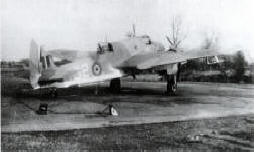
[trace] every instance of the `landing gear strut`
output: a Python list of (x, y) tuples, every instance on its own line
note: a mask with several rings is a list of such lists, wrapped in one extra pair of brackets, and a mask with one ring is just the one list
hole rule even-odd
[(119, 93), (121, 88), (121, 83), (120, 78), (114, 78), (116, 79), (112, 79), (110, 82), (110, 89), (112, 93)]
[(167, 94), (174, 95), (176, 94), (177, 88), (177, 75), (167, 75)]

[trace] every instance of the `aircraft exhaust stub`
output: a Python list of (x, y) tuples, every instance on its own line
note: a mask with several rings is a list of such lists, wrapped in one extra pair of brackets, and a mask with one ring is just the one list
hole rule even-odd
[(96, 62), (96, 63), (93, 64), (92, 69), (93, 75), (97, 76), (101, 75), (102, 69), (100, 64)]

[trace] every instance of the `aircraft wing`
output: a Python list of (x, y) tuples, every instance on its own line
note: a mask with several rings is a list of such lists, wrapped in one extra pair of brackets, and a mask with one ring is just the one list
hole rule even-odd
[(181, 62), (185, 62), (186, 60), (185, 56), (184, 56), (181, 54), (173, 52), (164, 52), (162, 53), (162, 52), (149, 59), (143, 62), (138, 64), (137, 67), (139, 69), (147, 69), (158, 66), (163, 65), (177, 63)]
[(54, 50), (49, 50), (48, 49), (47, 54), (52, 56), (55, 57), (65, 59), (70, 61), (74, 61), (75, 60), (81, 56), (85, 55), (85, 53), (88, 54), (91, 52), (85, 51), (72, 50), (62, 49), (56, 49)]
[(183, 56), (186, 56), (187, 60), (191, 60), (192, 59), (205, 57), (214, 56), (221, 55), (221, 53), (217, 51), (213, 50), (205, 49), (201, 49), (203, 50), (190, 50), (185, 52), (181, 52), (185, 55)]
[(172, 64), (176, 63), (185, 62), (188, 60), (194, 59), (197, 58), (213, 56), (219, 55), (219, 53), (215, 51), (207, 50), (194, 50), (186, 52), (174, 51), (165, 51), (157, 52), (146, 54), (141, 54), (134, 56), (130, 59), (128, 60), (126, 64), (130, 67), (134, 67), (141, 70), (145, 69), (149, 69), (158, 66)]

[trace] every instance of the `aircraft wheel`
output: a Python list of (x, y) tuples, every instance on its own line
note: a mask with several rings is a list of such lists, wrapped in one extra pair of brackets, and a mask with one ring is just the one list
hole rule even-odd
[(171, 95), (175, 95), (177, 90), (177, 76), (175, 75), (168, 75), (167, 78), (167, 93)]
[(110, 82), (110, 90), (114, 93), (119, 93), (121, 88), (121, 85), (120, 78), (114, 78), (116, 79), (112, 79)]

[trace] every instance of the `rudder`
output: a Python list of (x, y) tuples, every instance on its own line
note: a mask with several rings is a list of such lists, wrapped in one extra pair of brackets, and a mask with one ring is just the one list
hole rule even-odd
[(30, 45), (30, 52), (29, 65), (30, 77), (30, 81), (31, 85), (33, 88), (34, 89), (39, 88), (38, 81), (40, 76), (41, 76), (40, 59), (41, 54), (39, 45), (32, 39)]

